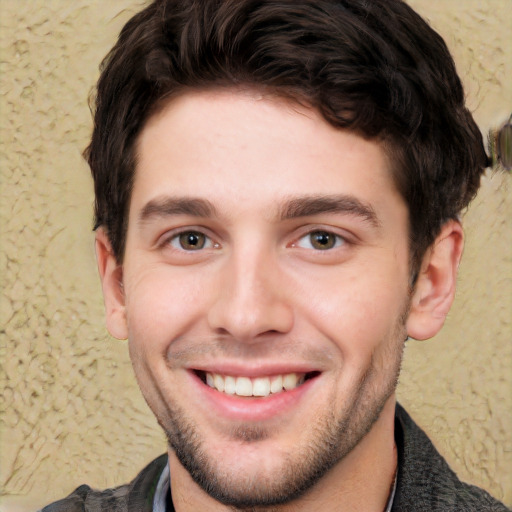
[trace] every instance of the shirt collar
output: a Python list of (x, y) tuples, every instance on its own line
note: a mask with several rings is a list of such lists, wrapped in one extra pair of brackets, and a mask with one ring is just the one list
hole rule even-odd
[[(171, 511), (167, 511), (167, 497), (170, 487), (170, 476), (169, 463), (167, 463), (162, 472), (158, 481), (153, 501), (153, 512), (173, 512)], [(394, 480), (385, 510), (385, 512), (391, 512), (395, 494), (397, 485), (397, 472), (395, 472)]]
[(166, 504), (167, 502), (167, 494), (170, 488), (170, 476), (169, 463), (167, 463), (162, 472), (159, 479), (154, 496), (153, 501), (153, 512), (172, 512), (167, 510)]

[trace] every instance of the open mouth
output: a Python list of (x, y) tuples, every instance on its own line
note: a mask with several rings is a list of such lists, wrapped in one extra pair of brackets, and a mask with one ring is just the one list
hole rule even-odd
[(196, 370), (195, 373), (206, 385), (220, 392), (230, 395), (245, 397), (266, 397), (271, 395), (293, 390), (303, 384), (307, 381), (317, 376), (321, 373), (316, 371), (305, 373), (292, 373), (252, 378), (240, 376), (232, 376), (219, 374)]

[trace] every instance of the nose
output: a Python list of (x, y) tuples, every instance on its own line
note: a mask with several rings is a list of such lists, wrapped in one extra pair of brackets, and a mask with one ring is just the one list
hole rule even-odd
[(289, 294), (284, 282), (283, 275), (274, 257), (263, 254), (258, 255), (232, 254), (223, 268), (219, 281), (219, 287), (209, 311), (208, 318), (210, 328), (218, 334), (227, 335), (238, 341), (248, 343), (257, 342), (265, 338), (270, 334), (288, 333), (292, 328), (294, 320), (292, 304), (288, 298)]

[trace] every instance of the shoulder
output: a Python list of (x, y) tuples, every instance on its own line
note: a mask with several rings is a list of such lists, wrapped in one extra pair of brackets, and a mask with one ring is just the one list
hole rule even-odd
[(88, 485), (81, 485), (68, 496), (43, 508), (41, 512), (93, 512), (105, 510), (127, 510), (127, 497), (129, 489), (129, 485), (124, 485), (116, 488), (99, 491), (91, 489)]
[(135, 511), (140, 512), (152, 510), (153, 498), (159, 478), (167, 462), (167, 455), (162, 455), (153, 461), (141, 471), (131, 483), (114, 488), (103, 490), (95, 490), (86, 485), (82, 485), (73, 491), (70, 495), (43, 508), (40, 512), (98, 512), (107, 510), (111, 511), (128, 512)]
[(461, 512), (508, 512), (507, 508), (484, 490), (472, 485), (461, 482), (444, 459), (435, 448), (423, 430), (418, 427), (403, 408), (397, 403), (395, 427), (395, 437), (397, 442), (399, 466), (397, 489), (393, 512), (413, 511), (418, 512)]

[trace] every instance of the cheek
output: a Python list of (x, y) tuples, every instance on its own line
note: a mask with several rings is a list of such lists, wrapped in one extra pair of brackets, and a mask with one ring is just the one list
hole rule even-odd
[(190, 326), (196, 324), (203, 310), (206, 296), (204, 282), (199, 273), (191, 273), (190, 270), (181, 272), (171, 267), (159, 267), (147, 268), (137, 268), (125, 274), (126, 312), (129, 331), (131, 341), (136, 344), (151, 344), (151, 348), (159, 347), (165, 350), (165, 346), (178, 336), (189, 330)]
[(345, 359), (370, 357), (376, 347), (395, 333), (398, 320), (403, 314), (407, 299), (407, 288), (399, 272), (391, 267), (386, 271), (372, 272), (367, 268), (359, 272), (353, 271), (348, 272), (342, 271), (335, 273), (327, 280), (312, 279), (307, 282), (298, 296), (302, 297), (298, 315), (303, 317), (327, 338), (337, 345), (337, 349), (343, 353)]

